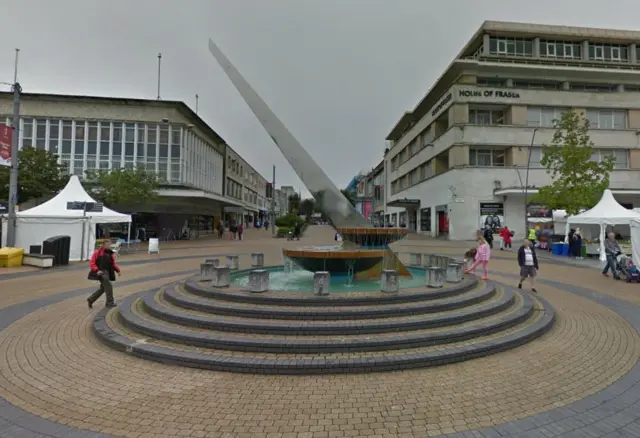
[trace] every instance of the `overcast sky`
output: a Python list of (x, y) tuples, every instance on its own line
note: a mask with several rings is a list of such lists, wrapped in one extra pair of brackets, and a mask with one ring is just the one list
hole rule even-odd
[(632, 0), (609, 0), (605, 3), (586, 0), (185, 0), (1, 0), (2, 22), (0, 29), (0, 82), (12, 82), (14, 48), (20, 48), (19, 80), (26, 92), (85, 94), (123, 97), (156, 98), (157, 52), (163, 52), (162, 99), (183, 100), (194, 109), (196, 92), (200, 97), (199, 114), (262, 175), (271, 179), (271, 165), (277, 165), (277, 184), (301, 186), (300, 181), (207, 50), (208, 38), (212, 38), (332, 179), (342, 189), (357, 172), (374, 167), (382, 158), (385, 137), (404, 112), (413, 108), (484, 20), (507, 20), (584, 26), (638, 29), (640, 3)]

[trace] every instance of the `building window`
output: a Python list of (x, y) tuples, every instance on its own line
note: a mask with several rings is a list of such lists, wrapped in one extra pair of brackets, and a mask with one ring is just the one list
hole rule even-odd
[(560, 83), (556, 82), (532, 81), (513, 81), (513, 88), (533, 89), (552, 90), (558, 90), (560, 87)]
[(29, 147), (33, 147), (33, 119), (23, 118), (22, 123), (22, 143), (21, 148)]
[(46, 148), (46, 139), (47, 123), (46, 119), (36, 119), (35, 122), (35, 148), (45, 150)]
[(595, 109), (587, 109), (587, 118), (589, 121), (590, 128), (595, 129), (627, 129), (627, 110)]
[(581, 59), (581, 44), (573, 42), (560, 41), (540, 40), (540, 56), (543, 57), (572, 59)]
[(49, 151), (55, 154), (59, 154), (59, 147), (60, 125), (60, 120), (49, 120)]
[(624, 62), (628, 62), (628, 48), (626, 45), (606, 44), (589, 44), (589, 59), (592, 60), (603, 61)]
[(493, 54), (523, 57), (533, 57), (533, 40), (529, 39), (500, 37), (490, 37), (490, 43), (489, 52)]
[(615, 162), (614, 167), (616, 169), (628, 169), (628, 151), (624, 149), (593, 149), (592, 155), (589, 161), (601, 162), (608, 157), (614, 157)]
[(505, 167), (505, 149), (476, 149), (474, 148), (469, 150), (469, 160), (470, 166), (487, 167)]
[(529, 162), (529, 167), (533, 168), (537, 168), (542, 167), (541, 161), (543, 154), (543, 149), (540, 147), (527, 148), (526, 153), (529, 154), (530, 152), (530, 158), (527, 154), (528, 164)]
[(502, 87), (506, 87), (506, 79), (490, 77), (487, 78), (479, 77), (476, 80), (476, 85), (481, 86), (495, 87), (497, 88)]
[(72, 140), (72, 133), (73, 129), (72, 125), (72, 121), (66, 120), (62, 122), (62, 149), (60, 158), (63, 165), (65, 165), (69, 172), (71, 172), (71, 162)]
[(473, 124), (484, 125), (500, 125), (504, 124), (504, 110), (478, 109), (469, 109), (469, 123)]
[(617, 92), (617, 86), (608, 84), (590, 84), (570, 83), (570, 90), (575, 91), (595, 92), (599, 93), (606, 92), (604, 93), (613, 92)]
[[(112, 139), (112, 151), (113, 163), (122, 162), (123, 150), (123, 124), (114, 122), (113, 124)], [(128, 167), (126, 163), (124, 167)]]
[(568, 109), (564, 108), (544, 107), (528, 107), (528, 114), (527, 125), (534, 127), (553, 128), (555, 125), (555, 120), (560, 120), (563, 113)]

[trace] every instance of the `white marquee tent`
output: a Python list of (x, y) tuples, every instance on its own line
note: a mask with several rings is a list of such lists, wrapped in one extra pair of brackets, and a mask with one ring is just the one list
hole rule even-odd
[(601, 199), (593, 208), (577, 215), (569, 216), (567, 220), (565, 232), (568, 237), (570, 229), (570, 225), (599, 225), (600, 229), (599, 237), (600, 243), (600, 260), (606, 260), (604, 245), (606, 227), (616, 225), (631, 225), (632, 221), (636, 220), (640, 221), (640, 213), (635, 212), (624, 207), (615, 200), (611, 191), (605, 190)]
[[(51, 237), (64, 235), (71, 237), (70, 261), (88, 260), (95, 245), (95, 232), (96, 224), (119, 223), (131, 223), (131, 215), (119, 213), (105, 207), (99, 212), (86, 212), (82, 210), (68, 209), (68, 203), (97, 203), (84, 189), (77, 176), (73, 175), (70, 179), (65, 188), (49, 201), (27, 210), (17, 213), (16, 246), (21, 247), (28, 251), (30, 245), (41, 245), (43, 241)], [(3, 221), (3, 241), (6, 235), (6, 221)]]

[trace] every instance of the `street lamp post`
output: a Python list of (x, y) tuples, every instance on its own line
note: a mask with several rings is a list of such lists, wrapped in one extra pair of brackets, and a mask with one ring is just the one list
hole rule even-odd
[(8, 222), (6, 244), (9, 247), (14, 247), (16, 242), (16, 229), (17, 223), (16, 208), (18, 201), (18, 156), (19, 152), (20, 112), (21, 95), (22, 89), (17, 80), (18, 61), (19, 49), (16, 49), (14, 76), (14, 83), (12, 84), (13, 98), (13, 107), (11, 149), (11, 160), (8, 208)]
[(525, 237), (527, 237), (528, 221), (528, 186), (532, 149), (534, 144), (536, 133), (539, 128), (537, 126), (533, 131), (530, 146), (529, 146), (527, 163), (525, 179), (524, 196), (524, 229)]

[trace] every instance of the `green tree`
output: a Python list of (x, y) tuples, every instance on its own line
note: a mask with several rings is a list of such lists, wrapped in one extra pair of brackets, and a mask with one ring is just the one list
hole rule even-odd
[[(18, 203), (23, 203), (32, 199), (47, 197), (53, 195), (62, 189), (66, 185), (69, 176), (64, 165), (58, 164), (58, 156), (42, 149), (38, 149), (31, 147), (25, 147), (20, 150), (18, 156), (19, 175), (18, 178)], [(0, 167), (0, 199), (9, 199), (10, 167)]]
[(301, 201), (300, 206), (300, 215), (305, 215), (308, 219), (315, 212), (315, 208), (316, 204), (314, 199), (312, 198), (306, 198)]
[(295, 194), (289, 196), (288, 201), (289, 199), (289, 214), (299, 214), (300, 208), (300, 204), (301, 202), (300, 197), (297, 193), (293, 193)]
[(346, 189), (342, 189), (341, 192), (345, 197), (351, 204), (354, 207), (356, 202), (354, 193)]
[(589, 121), (581, 115), (573, 111), (566, 111), (559, 120), (554, 120), (556, 131), (550, 144), (543, 146), (543, 155), (540, 163), (547, 169), (547, 173), (551, 175), (552, 183), (540, 189), (538, 194), (534, 195), (531, 200), (556, 210), (564, 210), (571, 215), (579, 213), (581, 209), (593, 207), (602, 196), (603, 191), (609, 187), (609, 176), (614, 167), (615, 157), (610, 156), (600, 162), (591, 161), (593, 145), (588, 134)]
[(156, 175), (143, 169), (123, 169), (121, 168), (108, 171), (86, 171), (85, 187), (90, 194), (96, 199), (107, 205), (130, 205), (153, 200), (157, 195), (156, 191), (159, 186), (159, 181)]

